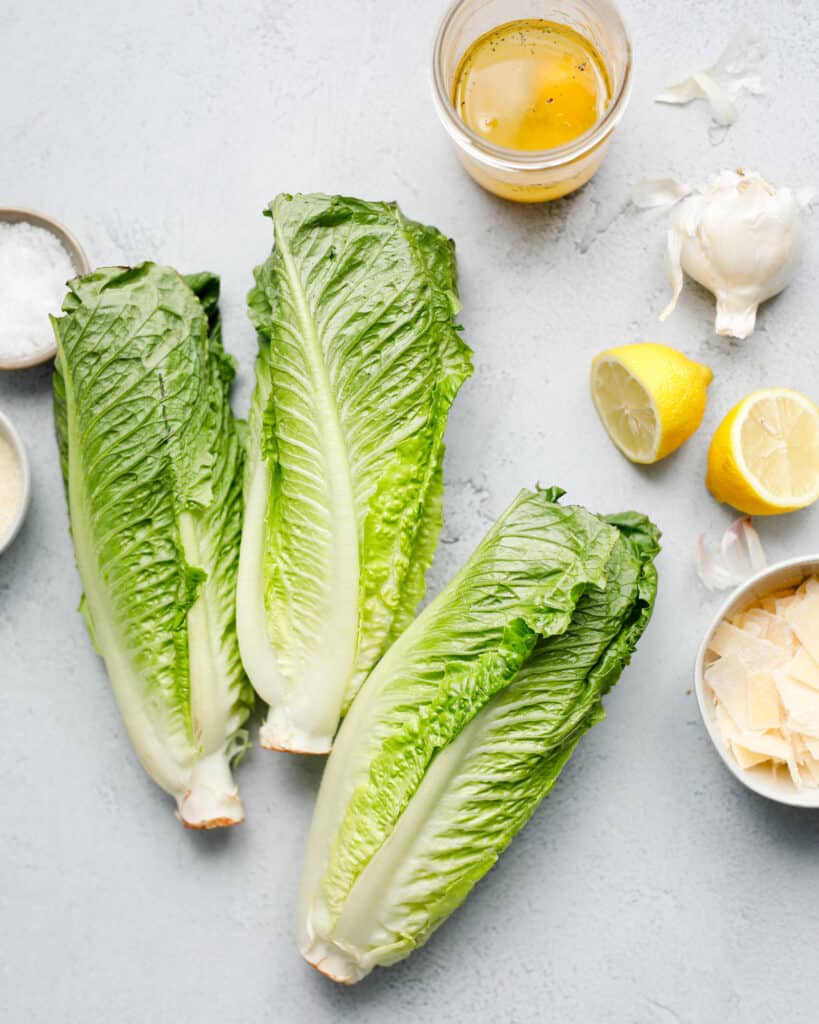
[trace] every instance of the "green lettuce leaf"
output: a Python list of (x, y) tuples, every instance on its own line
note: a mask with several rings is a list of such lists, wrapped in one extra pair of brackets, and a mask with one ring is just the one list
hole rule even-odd
[(659, 535), (645, 517), (603, 519), (579, 507), (558, 505), (555, 491), (523, 492), (495, 525), (464, 568), (391, 647), (365, 683), (339, 733), (322, 782), (305, 860), (298, 920), (298, 943), (307, 960), (337, 980), (356, 982), (378, 964), (389, 964), (408, 955), (463, 901), (550, 790), (583, 733), (603, 717), (601, 698), (619, 677), (651, 615), (656, 587), (655, 557)]
[(340, 717), (391, 641), (406, 627), (419, 603), (441, 525), (443, 435), (450, 405), (471, 368), (470, 355), (453, 321), (458, 308), (454, 246), (435, 229), (408, 221), (395, 205), (319, 195), (281, 195), (266, 210), (274, 225), (274, 248), (268, 260), (257, 269), (247, 304), (261, 341), (248, 426), (244, 524), (237, 605), (239, 640), (244, 664), (257, 691), (271, 706), (261, 737), (264, 747), (314, 752), (328, 751)]
[(143, 766), (161, 787), (176, 798), (182, 822), (195, 828), (241, 821), (243, 812), (229, 767), (247, 743), (242, 727), (252, 705), (252, 692), (240, 662), (235, 624), (235, 592), (242, 513), (242, 452), (228, 398), (235, 365), (222, 349), (217, 277), (204, 273), (184, 279), (172, 269), (144, 263), (132, 269), (104, 268), (71, 282), (62, 318), (53, 320), (58, 347), (53, 384), (56, 429), (77, 562), (84, 590), (81, 608), (95, 646), (104, 659), (126, 728)]

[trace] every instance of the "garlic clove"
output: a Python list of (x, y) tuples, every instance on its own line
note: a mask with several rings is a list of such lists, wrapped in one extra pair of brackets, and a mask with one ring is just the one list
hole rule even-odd
[(706, 95), (697, 79), (697, 75), (693, 75), (688, 78), (667, 88), (655, 97), (655, 102), (673, 105), (685, 105), (697, 99), (705, 99)]
[(711, 108), (712, 119), (720, 126), (730, 126), (737, 120), (738, 111), (730, 90), (722, 83), (706, 72), (693, 76), (701, 90), (704, 98), (708, 100)]
[(759, 536), (749, 517), (742, 517), (734, 522), (724, 533), (717, 553), (710, 550), (704, 535), (699, 536), (696, 553), (697, 573), (707, 590), (724, 590), (737, 586), (768, 566), (767, 558)]
[(672, 296), (668, 304), (659, 317), (660, 321), (665, 321), (675, 308), (682, 290), (684, 281), (681, 257), (682, 239), (680, 232), (672, 229), (668, 231), (666, 253), (666, 271), (672, 287)]

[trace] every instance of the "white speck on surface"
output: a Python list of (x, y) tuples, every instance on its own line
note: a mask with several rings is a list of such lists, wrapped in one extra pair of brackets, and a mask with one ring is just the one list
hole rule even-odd
[(66, 282), (75, 275), (71, 259), (59, 239), (50, 230), (23, 221), (14, 223), (0, 222), (0, 363), (30, 358), (52, 347), (54, 342), (49, 316), (58, 314), (66, 289)]

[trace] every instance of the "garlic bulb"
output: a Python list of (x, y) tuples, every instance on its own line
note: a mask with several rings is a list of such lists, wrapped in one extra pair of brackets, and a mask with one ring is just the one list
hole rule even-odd
[(634, 202), (641, 207), (673, 204), (679, 195), (684, 199), (674, 213), (667, 240), (666, 265), (673, 292), (671, 301), (661, 315), (662, 321), (674, 310), (683, 286), (683, 270), (716, 296), (716, 334), (746, 339), (753, 331), (759, 304), (782, 290), (792, 279), (798, 258), (801, 239), (800, 212), (808, 198), (787, 188), (775, 189), (756, 173), (739, 170), (721, 172), (705, 186), (692, 190), (686, 185), (672, 191), (668, 179), (640, 183), (633, 191)]

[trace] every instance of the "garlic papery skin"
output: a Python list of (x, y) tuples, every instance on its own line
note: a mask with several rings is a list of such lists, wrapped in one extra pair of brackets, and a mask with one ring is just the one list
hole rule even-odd
[(666, 267), (672, 289), (672, 299), (659, 318), (663, 321), (674, 309), (683, 286), (683, 271), (715, 295), (717, 304), (715, 329), (717, 334), (745, 339), (754, 331), (758, 305), (783, 290), (793, 277), (801, 246), (801, 209), (804, 204), (789, 188), (774, 188), (757, 173), (739, 170), (721, 172), (704, 187), (686, 198), (675, 210), (667, 238)]
[(760, 538), (750, 517), (742, 517), (734, 522), (724, 533), (718, 551), (712, 551), (707, 543), (705, 535), (699, 536), (696, 552), (697, 575), (707, 590), (722, 590), (736, 587), (767, 567), (768, 561)]
[(708, 102), (714, 123), (727, 128), (737, 120), (736, 98), (744, 91), (758, 96), (765, 92), (758, 70), (765, 58), (767, 49), (765, 38), (746, 26), (731, 40), (714, 65), (667, 88), (655, 98), (656, 102), (672, 104), (686, 104), (694, 100), (704, 100)]

